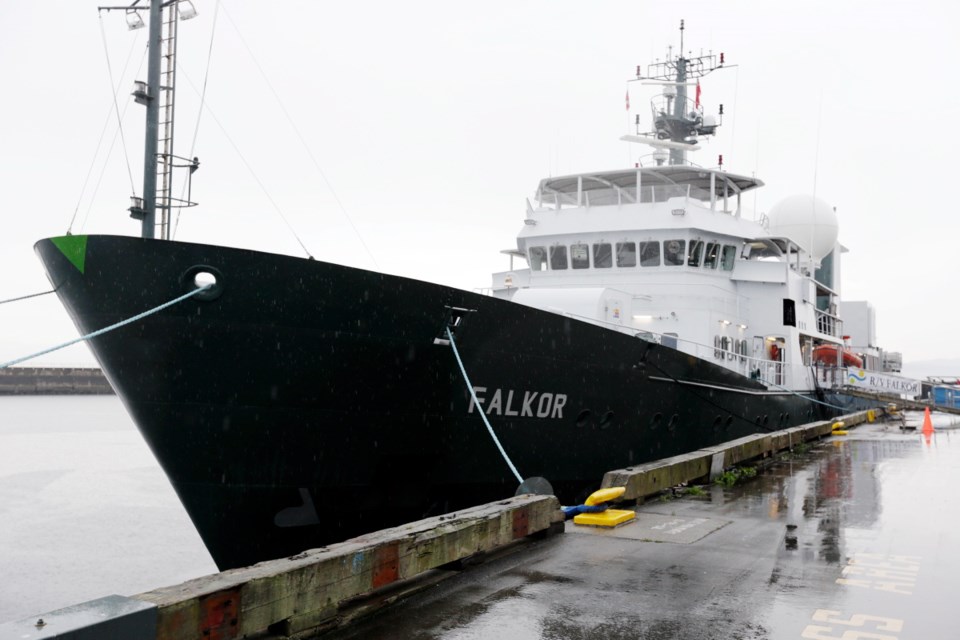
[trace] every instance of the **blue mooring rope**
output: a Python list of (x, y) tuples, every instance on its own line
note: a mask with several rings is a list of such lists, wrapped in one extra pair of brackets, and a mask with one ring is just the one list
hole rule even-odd
[(54, 288), (50, 290), (41, 292), (8, 299), (0, 301), (0, 305), (13, 302), (24, 300), (41, 296), (56, 292)]
[(189, 298), (213, 286), (212, 284), (208, 284), (160, 305), (127, 319), (72, 340), (36, 353), (22, 357), (0, 364), (1, 369), (50, 353), (82, 341), (88, 340), (144, 318), (155, 313)]
[(447, 327), (446, 332), (461, 372), (463, 376), (468, 390), (473, 400), (474, 405), (477, 409), (490, 435), (507, 464), (519, 483), (523, 484), (523, 479), (505, 451), (502, 445), (496, 435), (476, 397), (475, 392), (467, 374), (459, 354), (451, 330)]

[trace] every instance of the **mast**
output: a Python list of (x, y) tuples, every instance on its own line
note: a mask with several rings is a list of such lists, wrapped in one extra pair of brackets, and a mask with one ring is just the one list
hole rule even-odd
[(155, 237), (156, 219), (157, 149), (158, 145), (160, 77), (161, 37), (161, 0), (150, 0), (149, 15), (147, 92), (145, 101), (146, 115), (144, 153), (143, 198), (144, 202), (141, 237), (151, 239)]
[[(197, 13), (190, 0), (134, 0), (131, 5), (118, 7), (100, 7), (100, 11), (125, 10), (128, 26), (131, 30), (145, 27), (141, 12), (148, 15), (148, 65), (146, 82), (136, 81), (133, 93), (134, 101), (146, 106), (142, 197), (133, 196), (130, 217), (141, 221), (141, 237), (151, 239), (157, 236), (157, 213), (160, 213), (160, 239), (171, 239), (172, 208), (196, 206), (193, 202), (172, 197), (173, 168), (188, 168), (188, 178), (192, 183), (192, 175), (199, 165), (198, 159), (187, 160), (174, 155), (173, 147), (177, 25), (180, 19), (194, 18)], [(175, 164), (179, 159), (185, 164)]]
[[(646, 73), (642, 73), (641, 65), (637, 66), (636, 77), (629, 81), (639, 81), (643, 84), (654, 84), (663, 86), (663, 93), (654, 97), (651, 101), (653, 131), (640, 132), (640, 115), (636, 116), (637, 135), (622, 136), (622, 140), (645, 143), (659, 149), (669, 150), (669, 165), (685, 165), (687, 151), (697, 150), (698, 136), (713, 135), (722, 122), (723, 104), (719, 108), (719, 118), (704, 114), (699, 95), (699, 79), (724, 66), (724, 53), (719, 53), (719, 59), (712, 53), (695, 57), (686, 57), (684, 50), (684, 20), (680, 22), (680, 46), (678, 55), (674, 58), (669, 48), (667, 59), (647, 65)], [(693, 101), (687, 96), (690, 85), (696, 87), (696, 96)], [(690, 80), (696, 80), (695, 84), (690, 84)]]

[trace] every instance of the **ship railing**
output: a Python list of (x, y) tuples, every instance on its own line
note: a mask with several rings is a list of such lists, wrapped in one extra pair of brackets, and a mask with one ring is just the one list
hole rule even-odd
[(637, 203), (646, 204), (665, 203), (675, 199), (682, 199), (674, 209), (685, 209), (691, 199), (708, 208), (711, 199), (709, 190), (696, 187), (689, 184), (625, 185), (616, 185), (587, 176), (583, 176), (580, 189), (576, 191), (560, 191), (545, 189), (539, 192), (536, 197), (538, 208), (545, 209), (559, 209), (598, 206), (624, 205)]
[(745, 376), (759, 381), (775, 388), (798, 389), (809, 390), (812, 385), (812, 379), (802, 363), (792, 363), (788, 361), (774, 361), (755, 357), (682, 338), (674, 334), (643, 330), (608, 321), (563, 311), (562, 315), (617, 331), (644, 340), (672, 348), (706, 361), (710, 361)]
[(839, 317), (818, 309), (814, 311), (817, 331), (822, 334), (837, 337), (841, 336), (842, 326), (842, 321)]
[(843, 367), (829, 366), (820, 364), (816, 364), (814, 367), (816, 378), (819, 385), (824, 388), (837, 389), (845, 386), (847, 369)]

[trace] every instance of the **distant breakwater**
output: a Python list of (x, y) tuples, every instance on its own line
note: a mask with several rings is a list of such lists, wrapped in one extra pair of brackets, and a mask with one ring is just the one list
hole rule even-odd
[(97, 368), (14, 367), (0, 370), (0, 395), (71, 395), (94, 394), (113, 394), (114, 392), (101, 370)]

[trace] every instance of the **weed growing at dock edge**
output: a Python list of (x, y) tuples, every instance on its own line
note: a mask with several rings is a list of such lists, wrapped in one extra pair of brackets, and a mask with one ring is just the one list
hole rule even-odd
[(714, 482), (723, 486), (731, 487), (741, 480), (749, 479), (754, 477), (758, 474), (756, 467), (734, 467), (734, 468), (724, 472), (717, 477)]
[(681, 486), (671, 487), (671, 488), (660, 493), (657, 499), (661, 502), (666, 502), (686, 496), (691, 496), (698, 497), (707, 495), (706, 491), (700, 485)]

